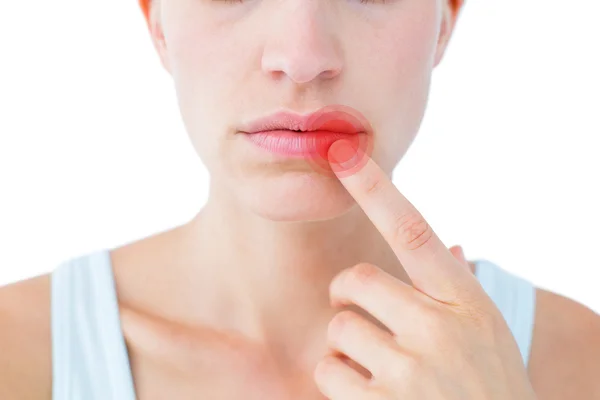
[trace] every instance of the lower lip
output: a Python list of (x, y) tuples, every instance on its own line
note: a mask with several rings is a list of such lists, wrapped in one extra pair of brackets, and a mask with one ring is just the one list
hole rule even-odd
[(254, 144), (260, 148), (275, 154), (297, 158), (302, 158), (313, 157), (317, 155), (326, 156), (329, 147), (336, 141), (342, 139), (350, 139), (354, 138), (363, 133), (345, 133), (326, 131), (297, 132), (288, 130), (277, 130), (252, 133), (245, 133), (245, 136)]

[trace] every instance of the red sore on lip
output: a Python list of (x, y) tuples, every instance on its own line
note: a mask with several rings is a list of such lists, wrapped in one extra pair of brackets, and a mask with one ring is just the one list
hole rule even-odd
[(351, 137), (347, 139), (341, 139), (334, 142), (329, 148), (327, 157), (332, 170), (339, 176), (347, 176), (354, 173), (364, 166), (366, 161), (364, 144), (360, 142), (359, 137), (355, 139)]
[[(353, 174), (365, 165), (369, 155), (371, 155), (373, 144), (372, 130), (367, 120), (358, 111), (342, 105), (335, 105), (326, 108), (322, 114), (315, 118), (309, 126), (320, 129), (341, 132), (357, 132), (358, 127), (368, 127), (366, 131), (359, 131), (356, 133), (344, 135), (344, 138), (335, 141), (326, 146), (321, 146), (311, 158), (314, 169), (322, 174), (329, 175), (333, 173), (339, 177), (347, 176)], [(338, 149), (337, 144), (330, 154), (330, 150), (337, 141), (343, 141), (350, 144), (351, 149)]]
[(333, 143), (330, 147), (328, 153), (330, 163), (334, 163), (346, 169), (351, 166), (355, 164), (357, 156), (358, 150), (349, 140), (345, 140), (341, 139)]
[[(371, 155), (373, 144), (373, 130), (367, 119), (358, 111), (349, 106), (337, 104), (325, 107), (307, 117), (290, 117), (294, 124), (287, 120), (284, 113), (270, 125), (268, 119), (265, 123), (259, 122), (246, 128), (247, 138), (256, 145), (281, 157), (289, 157), (303, 160), (310, 165), (311, 169), (320, 174), (333, 178), (353, 173), (365, 163)], [(334, 143), (340, 140), (348, 141), (358, 156), (353, 166), (344, 165), (336, 160), (330, 160), (329, 150)], [(301, 132), (294, 132), (289, 130), (292, 126), (301, 127)]]
[(323, 123), (318, 125), (320, 130), (338, 132), (354, 132), (355, 130), (352, 124), (348, 121), (340, 119), (330, 119)]

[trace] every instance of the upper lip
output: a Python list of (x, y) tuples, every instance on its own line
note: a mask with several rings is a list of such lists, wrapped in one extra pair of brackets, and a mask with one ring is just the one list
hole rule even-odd
[(350, 107), (337, 105), (324, 107), (314, 112), (307, 114), (301, 114), (285, 110), (279, 111), (269, 115), (244, 123), (240, 129), (241, 132), (250, 133), (278, 130), (311, 131), (329, 131), (349, 134), (367, 132), (371, 131), (368, 121), (356, 110)]

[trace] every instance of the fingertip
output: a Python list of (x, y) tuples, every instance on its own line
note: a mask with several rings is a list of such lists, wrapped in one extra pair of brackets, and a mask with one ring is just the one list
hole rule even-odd
[(346, 170), (352, 168), (356, 163), (358, 159), (358, 148), (353, 145), (353, 143), (348, 140), (344, 139), (336, 140), (329, 148), (328, 153), (328, 159), (332, 167), (336, 167), (338, 169)]

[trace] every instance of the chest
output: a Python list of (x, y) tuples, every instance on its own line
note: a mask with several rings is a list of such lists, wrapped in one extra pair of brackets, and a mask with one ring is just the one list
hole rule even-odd
[(284, 367), (265, 352), (245, 339), (208, 330), (191, 330), (167, 324), (148, 324), (146, 320), (132, 320), (124, 317), (123, 329), (125, 336), (131, 372), (137, 400), (205, 400), (327, 400), (319, 391), (313, 378), (313, 368), (295, 366), (288, 363)]
[(279, 371), (274, 366), (241, 361), (228, 355), (215, 353), (211, 357), (205, 354), (201, 360), (197, 358), (193, 361), (180, 359), (175, 363), (162, 362), (140, 355), (131, 357), (132, 375), (138, 400), (162, 400), (166, 399), (181, 400), (240, 400), (327, 400), (320, 392), (309, 374)]

